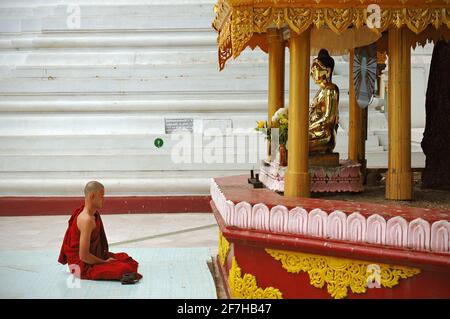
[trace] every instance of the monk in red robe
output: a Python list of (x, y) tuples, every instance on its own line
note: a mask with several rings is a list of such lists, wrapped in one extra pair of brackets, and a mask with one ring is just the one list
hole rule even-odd
[(136, 282), (143, 277), (137, 271), (138, 267), (138, 263), (125, 253), (113, 253), (109, 252), (108, 243), (100, 215), (97, 210), (103, 208), (104, 194), (104, 186), (100, 183), (96, 181), (91, 181), (85, 185), (85, 204), (74, 211), (68, 223), (68, 228), (65, 234), (59, 257), (58, 262), (62, 264), (69, 264), (69, 268), (74, 274), (82, 279), (101, 280), (120, 280), (127, 284)]

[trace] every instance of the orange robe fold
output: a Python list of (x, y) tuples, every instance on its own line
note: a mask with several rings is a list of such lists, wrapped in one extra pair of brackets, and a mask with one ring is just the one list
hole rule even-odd
[[(125, 253), (113, 253), (109, 252), (108, 242), (106, 236), (101, 218), (98, 212), (94, 214), (96, 225), (91, 235), (90, 246), (90, 253), (99, 258), (106, 260), (111, 257), (116, 261), (98, 264), (88, 264), (80, 260), (79, 253), (80, 232), (77, 226), (77, 218), (85, 206), (83, 205), (74, 211), (69, 220), (68, 224), (68, 228), (65, 234), (58, 260), (60, 264), (68, 264), (72, 273), (79, 275), (81, 279), (102, 280), (121, 280), (123, 275), (127, 273), (137, 273), (138, 263), (132, 258)], [(137, 278), (143, 278), (139, 273)]]

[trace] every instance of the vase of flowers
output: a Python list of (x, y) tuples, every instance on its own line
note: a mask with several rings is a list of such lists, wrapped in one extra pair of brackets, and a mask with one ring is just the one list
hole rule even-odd
[(279, 165), (282, 166), (287, 166), (288, 152), (285, 144), (280, 144), (279, 147), (280, 156), (280, 160)]
[(288, 108), (281, 108), (277, 110), (272, 118), (272, 122), (274, 126), (279, 128), (279, 146), (280, 158), (279, 162), (280, 166), (287, 166), (288, 150), (287, 151), (288, 131)]

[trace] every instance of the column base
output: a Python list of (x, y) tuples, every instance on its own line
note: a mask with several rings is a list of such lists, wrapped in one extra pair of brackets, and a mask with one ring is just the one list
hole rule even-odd
[(310, 197), (310, 176), (308, 172), (293, 172), (288, 170), (285, 175), (285, 185), (284, 194), (285, 196), (300, 197)]
[(413, 176), (411, 171), (407, 172), (396, 172), (388, 171), (386, 177), (386, 199), (397, 200), (413, 200)]

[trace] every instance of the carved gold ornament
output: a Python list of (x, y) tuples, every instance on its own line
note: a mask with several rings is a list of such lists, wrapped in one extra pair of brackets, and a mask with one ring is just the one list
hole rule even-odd
[(257, 287), (256, 277), (250, 274), (246, 274), (242, 277), (242, 270), (238, 265), (235, 257), (233, 257), (232, 262), (232, 266), (229, 272), (228, 282), (230, 289), (231, 297), (238, 299), (282, 299), (282, 294), (280, 290), (272, 287), (268, 287), (264, 289)]
[[(324, 7), (320, 0), (308, 5), (300, 5), (301, 1), (263, 1), (219, 0), (215, 7), (216, 15), (213, 26), (219, 34), (218, 38), (219, 62), (220, 70), (224, 67), (226, 60), (232, 56), (236, 59), (247, 46), (254, 33), (264, 33), (268, 27), (274, 27), (281, 28), (288, 27), (296, 33), (300, 33), (306, 30), (313, 24), (317, 29), (326, 26), (337, 34), (341, 34), (350, 27), (360, 28), (365, 25), (369, 14), (364, 0), (360, 2), (360, 6), (352, 6), (350, 1), (341, 1), (338, 7)], [(405, 26), (417, 34), (423, 31), (430, 25), (437, 29), (443, 26), (450, 28), (450, 13), (449, 2), (443, 1), (432, 1), (433, 6), (413, 6), (413, 2), (409, 8), (387, 7), (383, 8), (384, 3), (372, 0), (374, 4), (379, 4), (381, 12), (379, 29), (374, 28), (370, 30), (378, 33), (387, 30), (390, 25), (394, 25), (398, 28)], [(410, 5), (410, 2), (406, 1), (402, 5)], [(322, 6), (315, 6), (316, 2)]]
[(420, 269), (400, 266), (394, 266), (383, 264), (378, 264), (362, 261), (339, 258), (295, 252), (269, 249), (265, 251), (276, 260), (281, 261), (282, 267), (291, 273), (307, 272), (310, 278), (310, 284), (317, 288), (322, 288), (326, 283), (328, 293), (335, 299), (346, 298), (349, 287), (353, 293), (361, 294), (366, 292), (368, 287), (382, 287), (391, 288), (399, 284), (399, 279), (405, 279), (411, 277), (420, 273)]
[(230, 247), (230, 245), (229, 243), (223, 235), (221, 231), (219, 229), (219, 235), (218, 252), (219, 260), (222, 266), (225, 264)]

